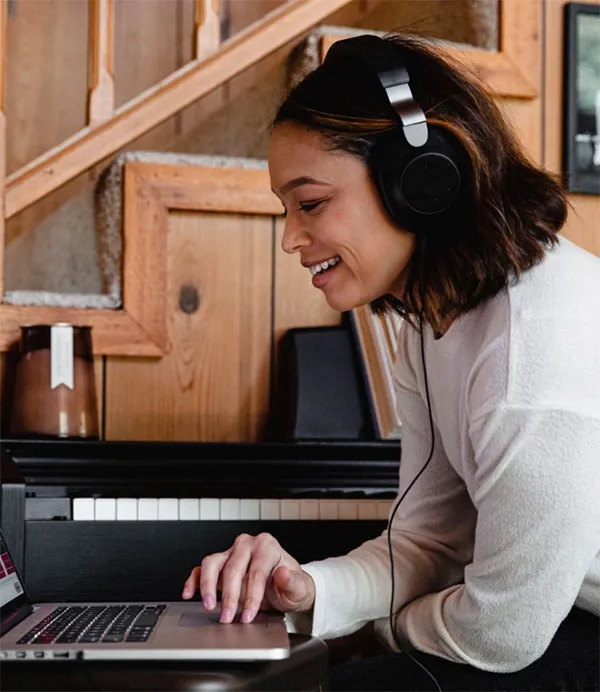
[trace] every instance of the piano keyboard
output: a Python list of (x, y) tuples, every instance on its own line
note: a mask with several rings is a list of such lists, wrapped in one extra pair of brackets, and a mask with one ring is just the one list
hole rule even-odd
[(175, 521), (218, 520), (387, 520), (394, 499), (344, 498), (258, 499), (214, 498), (121, 498), (73, 498), (72, 503), (72, 519), (76, 521), (132, 521), (155, 520)]

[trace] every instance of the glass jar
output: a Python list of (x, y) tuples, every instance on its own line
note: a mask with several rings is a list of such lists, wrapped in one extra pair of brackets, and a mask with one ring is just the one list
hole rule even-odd
[(22, 326), (21, 331), (20, 356), (17, 366), (11, 420), (11, 436), (20, 438), (69, 439), (98, 439), (98, 416), (91, 331), (91, 327), (65, 324)]

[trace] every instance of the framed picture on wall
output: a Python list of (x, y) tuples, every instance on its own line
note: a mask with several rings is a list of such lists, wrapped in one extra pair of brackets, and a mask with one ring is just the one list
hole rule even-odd
[(566, 3), (565, 8), (565, 20), (564, 107), (564, 136), (563, 151), (565, 183), (568, 190), (575, 193), (600, 194), (600, 4), (576, 3)]

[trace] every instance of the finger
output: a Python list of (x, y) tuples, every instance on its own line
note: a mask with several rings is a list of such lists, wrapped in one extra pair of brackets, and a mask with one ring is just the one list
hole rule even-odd
[(221, 613), (220, 620), (223, 624), (232, 622), (238, 607), (243, 581), (248, 569), (252, 554), (253, 538), (246, 534), (241, 534), (235, 540), (234, 544), (230, 550), (230, 554), (222, 570), (221, 579), (222, 583), (221, 590)]
[(222, 569), (228, 558), (229, 551), (213, 554), (205, 557), (202, 561), (199, 570), (199, 585), (202, 601), (205, 608), (210, 611), (215, 607), (217, 602), (216, 593), (219, 579)]
[(268, 581), (271, 574), (281, 557), (281, 550), (275, 540), (269, 534), (261, 534), (256, 538), (254, 551), (248, 571), (245, 597), (243, 603), (243, 609), (241, 617), (242, 622), (247, 623), (252, 621), (263, 604)]
[(193, 569), (187, 579), (184, 583), (182, 594), (182, 598), (187, 599), (191, 598), (195, 593), (199, 583), (199, 579), (200, 567), (196, 565)]
[(287, 609), (294, 609), (301, 605), (306, 599), (308, 595), (308, 590), (306, 582), (298, 571), (292, 570), (285, 566), (280, 566), (274, 570), (272, 577), (276, 597), (280, 600), (283, 607)]

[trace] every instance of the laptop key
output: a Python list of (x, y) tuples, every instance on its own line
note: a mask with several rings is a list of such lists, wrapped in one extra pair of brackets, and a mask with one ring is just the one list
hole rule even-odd
[(123, 641), (124, 637), (124, 632), (122, 633), (115, 632), (113, 633), (108, 633), (102, 638), (102, 642), (109, 642), (107, 643), (115, 642), (119, 642)]
[(151, 612), (143, 612), (137, 619), (135, 622), (135, 627), (153, 627), (158, 620), (159, 615)]

